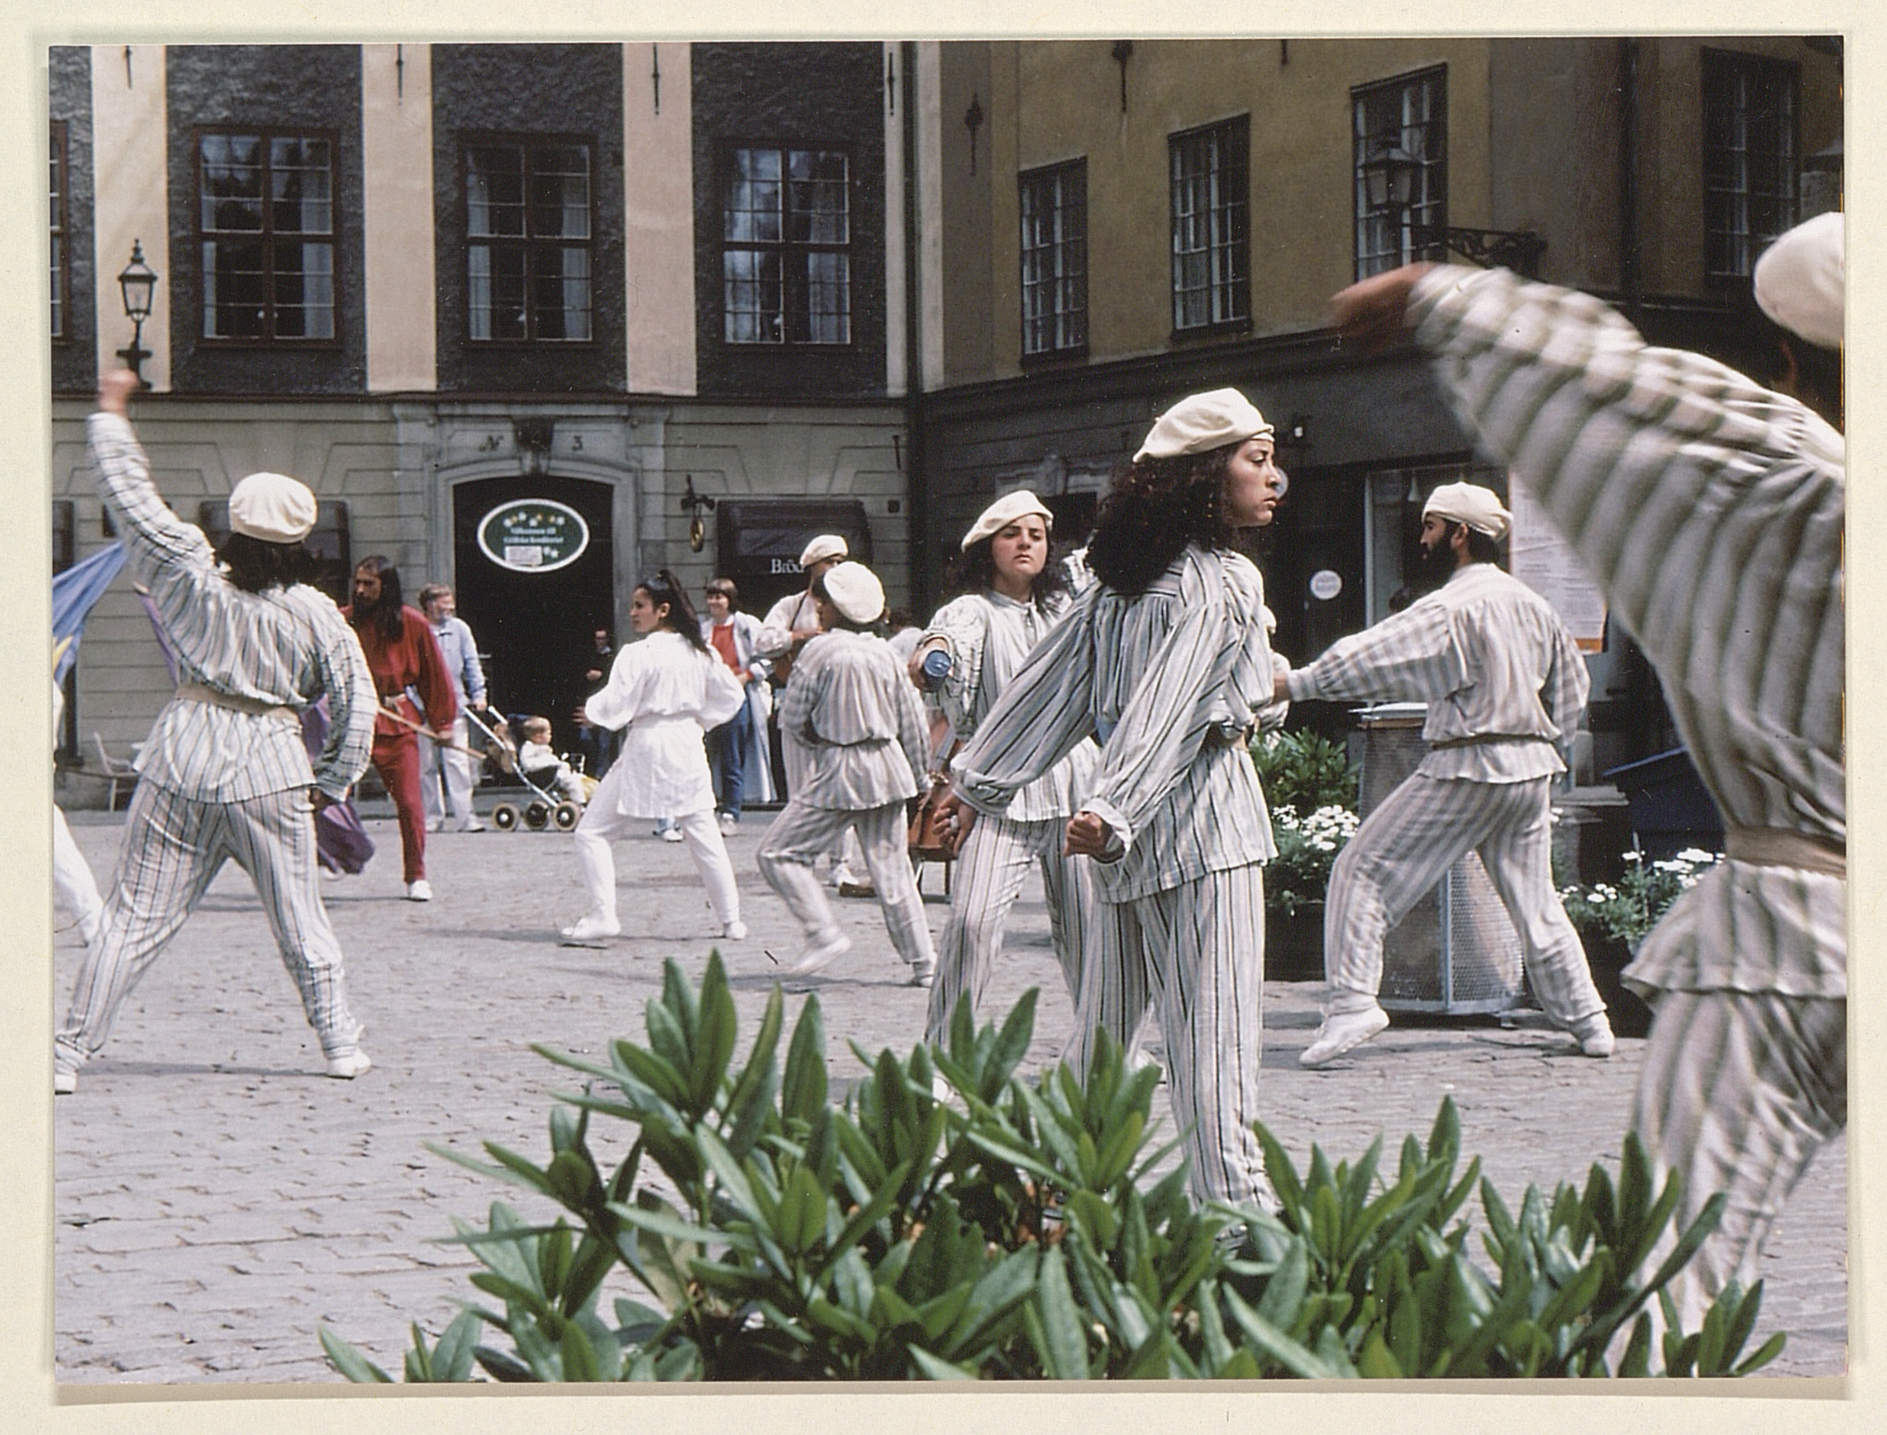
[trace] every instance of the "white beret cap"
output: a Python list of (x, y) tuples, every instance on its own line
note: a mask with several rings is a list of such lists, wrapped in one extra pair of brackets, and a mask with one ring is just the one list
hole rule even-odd
[(862, 564), (854, 562), (844, 562), (827, 571), (822, 579), (827, 597), (844, 617), (853, 623), (871, 624), (884, 614), (885, 606), (884, 590), (878, 577)]
[(1463, 482), (1440, 485), (1429, 497), (1423, 509), (1423, 517), (1434, 515), (1449, 521), (1462, 523), (1499, 541), (1505, 539), (1511, 527), (1511, 514), (1502, 504), (1496, 494), (1485, 487)]
[(1200, 453), (1275, 432), (1272, 426), (1242, 393), (1230, 387), (1186, 397), (1158, 417), (1133, 461)]
[(244, 477), (232, 490), (228, 503), (229, 522), (232, 531), (266, 542), (285, 544), (299, 542), (311, 532), (317, 517), (317, 502), (311, 489), (292, 477), (274, 472), (257, 472)]
[(961, 541), (960, 548), (966, 550), (977, 541), (992, 536), (1027, 514), (1041, 515), (1047, 528), (1052, 531), (1053, 517), (1051, 512), (1032, 491), (1019, 489), (1001, 497), (985, 509)]
[(1812, 343), (1825, 348), (1839, 348), (1844, 337), (1845, 253), (1843, 214), (1829, 211), (1796, 226), (1777, 238), (1758, 260), (1753, 273), (1754, 295), (1760, 307), (1773, 320)]
[(824, 534), (815, 537), (804, 548), (799, 561), (802, 568), (810, 567), (813, 563), (830, 558), (845, 558), (849, 552), (847, 541), (842, 535)]

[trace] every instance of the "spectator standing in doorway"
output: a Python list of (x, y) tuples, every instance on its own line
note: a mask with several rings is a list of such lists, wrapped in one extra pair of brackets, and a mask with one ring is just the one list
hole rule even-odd
[(422, 794), (429, 832), (443, 828), (448, 810), (462, 832), (484, 832), (472, 802), (477, 776), (469, 750), (467, 708), (483, 713), (487, 706), (485, 677), (470, 627), (457, 615), (454, 591), (442, 582), (423, 586), (418, 596), (421, 609), (429, 620), (454, 689), (459, 711), (449, 728), (431, 724), (448, 741), (436, 741), (423, 753)]
[(705, 589), (706, 611), (702, 618), (703, 637), (742, 686), (747, 700), (731, 720), (707, 733), (708, 756), (717, 794), (718, 821), (723, 834), (732, 834), (741, 819), (742, 807), (750, 792), (757, 796), (770, 789), (765, 721), (771, 706), (767, 680), (768, 665), (754, 654), (762, 625), (751, 615), (740, 611), (737, 585), (729, 578), (715, 578)]
[[(594, 626), (575, 664), (577, 707), (580, 714), (584, 702), (606, 684), (616, 655), (616, 649), (609, 626), (599, 623)], [(599, 780), (607, 771), (620, 747), (620, 734), (577, 716), (577, 749), (582, 758), (586, 774)]]

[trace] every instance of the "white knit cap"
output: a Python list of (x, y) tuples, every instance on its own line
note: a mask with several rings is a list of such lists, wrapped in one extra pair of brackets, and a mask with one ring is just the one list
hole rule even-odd
[(1230, 387), (1186, 397), (1158, 417), (1133, 461), (1204, 452), (1275, 432), (1272, 426), (1242, 393)]
[(1046, 528), (1052, 531), (1053, 517), (1051, 512), (1034, 493), (1025, 489), (1018, 489), (998, 499), (985, 509), (961, 541), (960, 548), (966, 551), (971, 545), (984, 538), (990, 537), (1026, 515), (1033, 514), (1042, 516)]
[(807, 544), (799, 559), (800, 567), (806, 568), (819, 561), (831, 558), (845, 558), (849, 552), (847, 541), (842, 535), (824, 534), (815, 537)]
[(884, 591), (880, 579), (862, 564), (848, 561), (827, 570), (822, 579), (827, 597), (842, 615), (851, 622), (865, 624), (875, 622), (885, 611)]
[(1433, 515), (1449, 521), (1462, 523), (1499, 541), (1504, 540), (1511, 527), (1511, 513), (1504, 507), (1496, 494), (1485, 487), (1463, 482), (1441, 485), (1428, 497), (1423, 510), (1423, 518)]
[(244, 477), (232, 490), (228, 503), (229, 522), (232, 531), (263, 541), (280, 544), (298, 543), (311, 532), (317, 518), (317, 502), (311, 489), (292, 477), (274, 472), (257, 472)]
[(1773, 320), (1812, 343), (1825, 348), (1839, 348), (1844, 335), (1845, 257), (1843, 214), (1829, 211), (1786, 231), (1758, 258), (1753, 275), (1754, 295), (1760, 307)]

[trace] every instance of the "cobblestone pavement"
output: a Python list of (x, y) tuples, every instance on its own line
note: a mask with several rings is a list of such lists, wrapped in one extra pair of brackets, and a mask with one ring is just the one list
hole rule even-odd
[[(642, 1037), (642, 1004), (658, 990), (666, 956), (698, 976), (716, 930), (684, 847), (644, 839), (617, 846), (626, 936), (599, 949), (558, 946), (554, 932), (582, 911), (580, 879), (568, 836), (530, 832), (435, 835), (429, 850), (433, 903), (401, 900), (397, 832), (386, 818), (368, 816), (380, 852), (362, 876), (324, 884), (375, 1070), (352, 1084), (329, 1080), (245, 876), (232, 866), (123, 1009), (110, 1045), (81, 1075), (78, 1094), (55, 1102), (54, 1364), (60, 1383), (336, 1382), (315, 1336), (322, 1321), (396, 1373), (412, 1321), (437, 1332), (475, 1292), (465, 1279), (476, 1263), (444, 1238), (455, 1216), (480, 1223), (493, 1198), (547, 1216), (529, 1194), (462, 1169), (426, 1148), (435, 1142), (474, 1154), (486, 1138), (541, 1157), (551, 1094), (572, 1081), (528, 1048), (534, 1041), (597, 1054), (613, 1036)], [(1609, 1062), (1577, 1058), (1564, 1036), (1473, 1019), (1398, 1023), (1354, 1057), (1317, 1073), (1295, 1063), (1316, 1024), (1317, 985), (1275, 982), (1267, 988), (1264, 1117), (1302, 1165), (1314, 1140), (1335, 1159), (1356, 1157), (1376, 1134), (1426, 1133), (1444, 1093), (1460, 1106), (1464, 1144), (1511, 1205), (1528, 1183), (1582, 1182), (1592, 1161), (1617, 1162), (1643, 1042), (1625, 1039)], [(1791, 1334), (1776, 1375), (1841, 1375), (1847, 1343), (1847, 1142), (1828, 1148), (1803, 1180), (1767, 1250), (1763, 1327)], [(873, 901), (835, 903), (856, 947), (825, 974), (788, 986), (789, 1027), (806, 990), (819, 992), (835, 1074), (856, 1070), (847, 1045), (908, 1050), (920, 1037), (927, 992), (905, 987)], [(754, 854), (769, 814), (754, 812), (730, 843), (752, 937), (723, 947), (747, 1039), (768, 991), (800, 945), (797, 928), (755, 872)], [(1031, 1063), (1051, 1062), (1072, 1017), (1050, 950), (1038, 887), (1018, 908), (988, 1012), (1002, 1010), (1031, 985), (1042, 990)], [(110, 872), (124, 818), (76, 813), (73, 831), (102, 879)], [(61, 1012), (82, 951), (69, 930), (55, 939), (55, 1001)], [(933, 931), (944, 921), (940, 873), (924, 874)]]

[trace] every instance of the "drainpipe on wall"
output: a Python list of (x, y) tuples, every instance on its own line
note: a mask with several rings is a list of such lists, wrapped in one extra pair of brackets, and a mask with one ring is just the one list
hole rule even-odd
[(1618, 82), (1620, 91), (1619, 188), (1620, 223), (1619, 234), (1621, 291), (1627, 317), (1638, 327), (1641, 323), (1642, 294), (1641, 241), (1638, 211), (1638, 112), (1637, 89), (1639, 58), (1639, 41), (1623, 37), (1618, 43)]
[(914, 615), (928, 614), (932, 606), (929, 548), (922, 331), (922, 250), (919, 226), (918, 193), (916, 42), (906, 41), (900, 44), (900, 65), (903, 71), (903, 219), (905, 243), (906, 375), (905, 417), (906, 427), (905, 473), (908, 499), (907, 526), (911, 604)]

